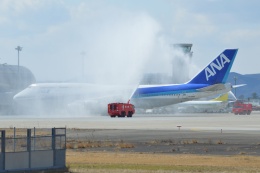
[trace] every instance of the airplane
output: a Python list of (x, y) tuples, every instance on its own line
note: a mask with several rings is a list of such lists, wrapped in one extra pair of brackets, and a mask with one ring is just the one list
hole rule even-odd
[(135, 105), (136, 108), (152, 109), (153, 108), (166, 106), (184, 102), (214, 95), (219, 94), (225, 93), (231, 91), (232, 87), (230, 83), (226, 83), (227, 78), (236, 56), (238, 49), (226, 49), (194, 77), (189, 81), (183, 84), (178, 84), (156, 85), (140, 85), (131, 96), (131, 103)]
[(237, 100), (233, 93), (230, 90), (229, 92), (221, 95), (213, 99), (209, 100), (196, 100), (184, 102), (177, 104), (176, 105), (178, 110), (182, 112), (212, 112), (224, 110), (227, 106), (228, 104)]
[(229, 111), (228, 106), (229, 103), (234, 103), (237, 99), (234, 94), (230, 91), (227, 93), (207, 98), (202, 98), (198, 100), (194, 100), (180, 103), (163, 107), (151, 109), (141, 110), (138, 111), (148, 113), (163, 114), (174, 113), (178, 112), (187, 113), (197, 113), (208, 112), (206, 113), (213, 112), (222, 112)]
[(20, 114), (75, 114), (98, 113), (104, 113), (108, 111), (103, 108), (107, 108), (107, 104), (111, 102), (122, 102), (128, 99), (132, 91), (132, 86), (125, 86), (103, 85), (98, 84), (76, 83), (36, 83), (32, 84), (25, 89), (18, 93), (13, 97), (14, 101), (15, 111)]
[(138, 108), (149, 108), (165, 106), (212, 95), (224, 93), (231, 90), (231, 84), (227, 84), (225, 83), (238, 50), (236, 49), (226, 49), (205, 68), (201, 72), (188, 82), (184, 84), (177, 84), (150, 86), (152, 85), (141, 85), (133, 92), (132, 86), (108, 86), (95, 84), (73, 83), (39, 83), (33, 84), (28, 87), (14, 96), (13, 98), (18, 111), (31, 111), (36, 110), (32, 113), (46, 112), (50, 112), (58, 110), (65, 112), (73, 110), (79, 111), (83, 113), (87, 110), (94, 110), (94, 112), (102, 110), (102, 113), (106, 112), (107, 104), (113, 102), (123, 102), (128, 99), (132, 91), (132, 95), (130, 98), (130, 102)]

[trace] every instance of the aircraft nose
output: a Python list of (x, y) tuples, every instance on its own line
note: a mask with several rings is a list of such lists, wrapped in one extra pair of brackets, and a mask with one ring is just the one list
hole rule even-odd
[(19, 93), (13, 96), (13, 100), (16, 101), (20, 99), (20, 94)]
[(25, 99), (24, 95), (21, 91), (19, 94), (18, 92), (15, 96), (14, 94), (13, 100), (16, 101), (20, 101)]

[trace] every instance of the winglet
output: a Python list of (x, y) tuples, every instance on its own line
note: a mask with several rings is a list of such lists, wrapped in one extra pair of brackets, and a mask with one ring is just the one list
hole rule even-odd
[(237, 53), (238, 49), (226, 49), (216, 58), (201, 71), (192, 79), (187, 83), (198, 84), (209, 84), (211, 85), (213, 84), (224, 83), (222, 84), (226, 83), (227, 78), (229, 74), (230, 70), (232, 66)]

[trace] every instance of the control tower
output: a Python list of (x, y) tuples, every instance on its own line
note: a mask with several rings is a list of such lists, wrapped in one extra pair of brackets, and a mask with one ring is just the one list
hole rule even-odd
[(187, 82), (189, 79), (189, 67), (190, 63), (193, 53), (191, 50), (192, 46), (192, 44), (182, 43), (180, 44), (173, 44), (172, 46), (175, 51), (174, 51), (175, 53), (172, 62), (172, 82), (175, 83), (180, 83)]
[(182, 52), (186, 55), (191, 58), (193, 53), (192, 51), (191, 53), (192, 44), (185, 44), (187, 43), (183, 44), (184, 43), (180, 44), (173, 44), (173, 46), (175, 49), (179, 49), (183, 51)]

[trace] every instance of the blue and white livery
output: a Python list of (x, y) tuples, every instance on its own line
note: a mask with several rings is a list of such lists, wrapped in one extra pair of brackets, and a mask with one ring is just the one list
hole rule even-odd
[(166, 106), (187, 101), (194, 100), (199, 98), (206, 97), (218, 94), (222, 94), (230, 91), (232, 86), (228, 83), (226, 81), (235, 58), (237, 53), (238, 49), (226, 49), (216, 58), (210, 63), (192, 79), (186, 83), (182, 84), (155, 85), (140, 85), (135, 91), (131, 97), (131, 103), (135, 105), (135, 107), (140, 108), (150, 109), (155, 107), (159, 107)]

